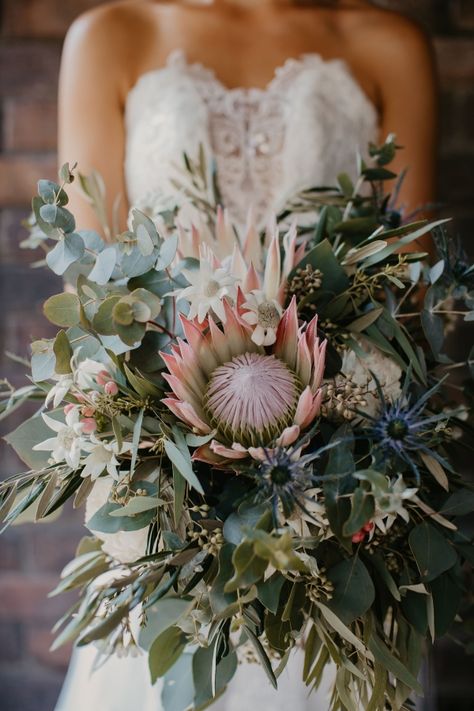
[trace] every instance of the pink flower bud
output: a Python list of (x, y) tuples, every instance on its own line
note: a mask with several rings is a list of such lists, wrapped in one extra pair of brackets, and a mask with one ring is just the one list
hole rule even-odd
[(73, 410), (76, 406), (72, 403), (68, 403), (68, 404), (64, 406), (63, 410), (65, 415), (66, 415)]
[(91, 406), (83, 406), (81, 409), (81, 414), (85, 417), (90, 418), (91, 416), (92, 418), (95, 413), (95, 408)]
[(110, 381), (111, 377), (110, 373), (106, 370), (101, 370), (96, 376), (96, 381), (98, 385), (103, 386), (109, 381)]
[(374, 523), (372, 522), (368, 522), (368, 523), (364, 525), (362, 530), (367, 533), (369, 533), (373, 530), (374, 526)]
[(119, 389), (117, 385), (114, 381), (110, 380), (111, 381), (106, 382), (104, 386), (104, 390), (106, 394), (114, 396), (118, 393)]
[(86, 400), (85, 396), (80, 393), (74, 393), (75, 397), (79, 403), (85, 403), (86, 401)]
[(81, 420), (82, 430), (85, 434), (90, 434), (96, 430), (97, 426), (97, 424), (94, 418), (84, 418)]

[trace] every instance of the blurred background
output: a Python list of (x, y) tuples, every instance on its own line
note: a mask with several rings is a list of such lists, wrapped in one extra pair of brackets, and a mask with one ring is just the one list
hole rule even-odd
[[(29, 215), (29, 205), (38, 177), (56, 178), (56, 104), (57, 82), (62, 42), (68, 26), (78, 14), (102, 2), (97, 0), (4, 0), (1, 4), (0, 93), (0, 375), (16, 385), (24, 383), (24, 368), (5, 356), (5, 350), (28, 358), (28, 345), (33, 339), (48, 336), (48, 326), (41, 312), (42, 303), (50, 294), (59, 292), (61, 284), (50, 271), (31, 269), (31, 262), (42, 256), (20, 248), (19, 244), (26, 234), (20, 222)], [(71, 602), (63, 596), (48, 599), (46, 594), (56, 586), (59, 570), (69, 561), (84, 530), (81, 525), (82, 512), (67, 509), (53, 527), (46, 524), (20, 526), (9, 530), (0, 541), (0, 711), (52, 711), (64, 676), (70, 649), (50, 653), (51, 627)], [(417, 19), (432, 37), (439, 70), (441, 102), (441, 128), (438, 176), (438, 198), (445, 214), (455, 217), (455, 227), (474, 258), (469, 238), (474, 230), (474, 8), (474, 0), (381, 0), (378, 4), (399, 10)], [(444, 640), (436, 647), (429, 676), (426, 708), (432, 711), (470, 711), (473, 707), (474, 690), (471, 663), (453, 643)], [(0, 477), (21, 470), (22, 464), (2, 441), (0, 445)], [(2, 433), (13, 429), (16, 424), (14, 415), (2, 426)]]

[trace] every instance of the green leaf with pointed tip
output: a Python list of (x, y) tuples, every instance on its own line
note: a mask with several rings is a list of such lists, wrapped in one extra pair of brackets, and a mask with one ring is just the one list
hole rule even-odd
[(177, 627), (169, 627), (157, 637), (150, 648), (148, 660), (152, 684), (154, 684), (158, 678), (164, 676), (169, 669), (171, 668), (181, 655), (185, 648), (187, 640), (186, 635)]
[(247, 587), (261, 579), (268, 565), (268, 561), (261, 558), (256, 555), (254, 549), (254, 543), (249, 541), (244, 540), (235, 550), (233, 554), (232, 561), (235, 572), (233, 576), (224, 586), (224, 592), (233, 592), (241, 588)]
[(189, 450), (187, 455), (170, 440), (164, 440), (164, 446), (167, 456), (186, 480), (190, 486), (203, 495), (204, 492), (199, 480), (193, 470)]
[(69, 340), (64, 330), (58, 331), (58, 333), (54, 341), (53, 348), (56, 359), (55, 370), (56, 373), (61, 375), (68, 374), (72, 372), (70, 361), (73, 353)]
[(234, 572), (232, 561), (232, 557), (235, 550), (235, 546), (227, 542), (219, 551), (218, 566), (218, 571), (217, 575), (214, 579), (209, 594), (209, 599), (212, 610), (215, 615), (223, 612), (238, 599), (235, 592), (225, 592), (225, 585), (231, 578)]
[(347, 537), (351, 536), (360, 530), (372, 517), (374, 513), (375, 507), (374, 499), (370, 492), (359, 486), (354, 492), (351, 498), (351, 512), (349, 517), (345, 522), (343, 526), (343, 535)]
[(334, 586), (333, 598), (325, 604), (347, 625), (365, 613), (371, 606), (375, 598), (375, 589), (366, 567), (359, 558), (352, 558), (341, 562), (329, 570), (327, 576)]
[(421, 578), (425, 582), (432, 581), (445, 571), (453, 567), (457, 561), (458, 557), (454, 548), (440, 532), (432, 525), (425, 521), (414, 528), (410, 533), (408, 539), (409, 545), (419, 569)]

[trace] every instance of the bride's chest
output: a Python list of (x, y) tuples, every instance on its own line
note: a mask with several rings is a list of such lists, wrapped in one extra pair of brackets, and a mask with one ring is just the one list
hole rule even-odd
[(178, 52), (171, 56), (166, 67), (143, 74), (129, 94), (126, 107), (126, 160), (128, 188), (133, 197), (156, 186), (166, 191), (160, 183), (168, 177), (171, 163), (178, 164), (184, 151), (194, 156), (201, 144), (216, 163), (221, 190), (228, 204), (238, 200), (242, 205), (233, 207), (235, 212), (245, 210), (250, 200), (257, 211), (263, 215), (271, 202), (294, 187), (331, 180), (341, 170), (350, 168), (347, 162), (355, 163), (356, 150), (364, 150), (368, 141), (375, 138), (377, 119), (376, 111), (343, 62), (322, 60), (318, 55), (307, 55), (297, 60), (289, 60), (279, 69), (265, 89), (227, 89), (211, 72), (200, 65), (188, 64), (183, 54)]

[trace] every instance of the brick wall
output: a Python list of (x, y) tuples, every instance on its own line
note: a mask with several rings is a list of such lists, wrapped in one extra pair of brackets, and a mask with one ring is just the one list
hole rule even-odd
[[(2, 39), (0, 46), (0, 248), (0, 373), (15, 383), (22, 383), (22, 370), (4, 355), (6, 343), (9, 351), (26, 357), (30, 340), (44, 335), (48, 327), (41, 314), (41, 304), (49, 294), (56, 292), (61, 286), (51, 273), (30, 268), (33, 253), (18, 248), (24, 232), (19, 222), (28, 215), (28, 205), (38, 177), (55, 177), (56, 87), (62, 38), (72, 19), (83, 10), (98, 4), (99, 0), (3, 0)], [(0, 541), (0, 692), (2, 711), (52, 711), (67, 663), (69, 649), (49, 654), (51, 624), (70, 603), (62, 597), (47, 599), (47, 593), (54, 587), (59, 570), (72, 555), (81, 533), (80, 514), (67, 509), (53, 526), (41, 525), (12, 528)], [(459, 232), (467, 238), (474, 225), (474, 192), (472, 186), (474, 161), (474, 0), (381, 0), (380, 4), (388, 5), (416, 15), (433, 36), (439, 66), (442, 102), (442, 121), (439, 175), (439, 199), (448, 205), (445, 212), (455, 215)], [(470, 708), (467, 666), (456, 649), (444, 643), (434, 662), (439, 711), (455, 708), (459, 711)], [(2, 474), (17, 471), (21, 465), (11, 451), (2, 446)], [(15, 422), (7, 422), (10, 430)]]

